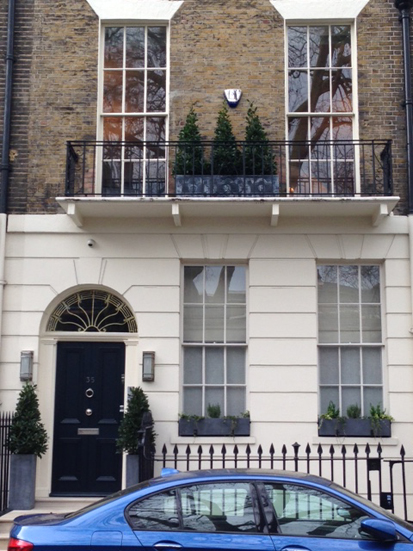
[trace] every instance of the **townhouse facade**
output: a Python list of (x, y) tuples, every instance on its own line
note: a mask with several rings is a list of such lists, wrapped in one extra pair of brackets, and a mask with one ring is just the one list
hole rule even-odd
[[(1, 7), (1, 43), (7, 63), (1, 77), (0, 99), (6, 116), (10, 97), (10, 141), (4, 116), (0, 253), (0, 410), (13, 411), (23, 381), (30, 377), (37, 386), (43, 419), (49, 435), (49, 450), (38, 464), (37, 495), (101, 495), (124, 485), (124, 465), (115, 445), (117, 429), (131, 387), (142, 386), (149, 399), (159, 446), (234, 443), (269, 446), (271, 442), (354, 443), (354, 436), (321, 435), (319, 418), (333, 404), (343, 415), (356, 405), (364, 418), (374, 406), (393, 416), (390, 435), (365, 433), (357, 442), (381, 442), (385, 455), (394, 456), (402, 443), (408, 448), (413, 425), (412, 274), (413, 227), (409, 188), (409, 134), (406, 67), (410, 2), (383, 0), (251, 0), (117, 0), (11, 0)], [(213, 415), (249, 420), (243, 434), (188, 431), (178, 425)], [(269, 141), (246, 143), (245, 131), (249, 109), (258, 115)], [(182, 132), (191, 109), (196, 117), (202, 142), (182, 142)], [(218, 142), (215, 134), (219, 112), (230, 121), (236, 142)], [(219, 158), (222, 149), (233, 153), (231, 170)], [(13, 68), (11, 95), (7, 93), (7, 76)], [(13, 26), (13, 55), (6, 47)], [(32, 374), (23, 371), (32, 362)]]

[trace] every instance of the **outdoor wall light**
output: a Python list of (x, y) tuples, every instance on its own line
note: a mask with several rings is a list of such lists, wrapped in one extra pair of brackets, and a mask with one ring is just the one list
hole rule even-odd
[(153, 382), (155, 377), (155, 352), (151, 352), (145, 351), (147, 352), (143, 352), (142, 363), (142, 380), (146, 382)]
[(20, 361), (20, 381), (31, 381), (33, 377), (33, 351), (26, 350), (21, 352)]

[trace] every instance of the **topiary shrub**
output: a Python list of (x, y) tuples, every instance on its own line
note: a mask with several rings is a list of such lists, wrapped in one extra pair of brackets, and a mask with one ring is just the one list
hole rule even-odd
[(192, 105), (187, 117), (185, 123), (178, 136), (178, 144), (176, 154), (174, 170), (174, 175), (193, 175), (202, 174), (208, 171), (208, 167), (204, 160), (204, 154), (202, 144), (202, 140), (198, 125), (198, 118)]
[(8, 438), (8, 448), (11, 453), (21, 455), (35, 455), (40, 458), (47, 450), (47, 433), (41, 420), (38, 398), (36, 392), (36, 386), (30, 383), (26, 383), (20, 392), (16, 408)]
[[(138, 453), (139, 445), (139, 432), (142, 428), (142, 423), (145, 414), (150, 414), (149, 400), (143, 390), (139, 387), (133, 387), (131, 390), (126, 412), (120, 424), (118, 434), (117, 445), (118, 451), (127, 453), (133, 455)], [(155, 443), (155, 434), (152, 426), (150, 432), (151, 444)]]
[(242, 172), (242, 157), (241, 153), (237, 147), (236, 141), (226, 104), (225, 103), (219, 112), (214, 133), (213, 144), (213, 148), (211, 161), (213, 164), (213, 173), (216, 175), (236, 175)]
[(257, 113), (257, 109), (251, 101), (249, 105), (246, 118), (245, 142), (245, 173), (252, 175), (277, 175), (277, 165), (274, 159), (274, 152), (269, 144), (269, 140), (266, 132)]

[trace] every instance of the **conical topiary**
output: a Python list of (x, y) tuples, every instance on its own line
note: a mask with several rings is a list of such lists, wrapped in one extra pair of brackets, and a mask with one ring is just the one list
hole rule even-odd
[(192, 105), (187, 117), (185, 123), (178, 136), (178, 144), (176, 154), (174, 171), (175, 175), (193, 175), (202, 174), (207, 171), (204, 160), (204, 154), (202, 144), (202, 140), (198, 125), (198, 117)]
[(254, 107), (253, 103), (249, 101), (249, 106), (246, 117), (245, 146), (245, 170), (246, 174), (255, 175), (273, 175), (277, 174), (277, 166), (274, 158), (274, 154), (270, 146), (267, 134), (257, 113), (257, 107)]
[(36, 392), (36, 386), (27, 382), (20, 392), (8, 439), (8, 447), (11, 453), (22, 455), (35, 455), (40, 458), (47, 450), (47, 434), (41, 419), (38, 398)]
[[(143, 390), (139, 387), (133, 387), (131, 390), (126, 411), (119, 427), (117, 443), (117, 447), (120, 452), (124, 451), (130, 454), (137, 454), (139, 446), (138, 433), (142, 427), (142, 422), (145, 413), (150, 413), (149, 401)], [(151, 444), (154, 444), (155, 438), (155, 434), (152, 427), (150, 432), (151, 438)]]
[(213, 162), (213, 173), (217, 175), (236, 175), (242, 172), (242, 159), (241, 154), (237, 147), (236, 140), (233, 131), (232, 124), (229, 117), (227, 106), (224, 104), (221, 110), (219, 111), (214, 135), (212, 157), (211, 162)]

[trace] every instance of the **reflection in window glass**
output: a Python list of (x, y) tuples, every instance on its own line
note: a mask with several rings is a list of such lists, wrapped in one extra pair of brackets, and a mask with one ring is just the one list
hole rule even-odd
[(382, 404), (382, 342), (380, 292), (380, 271), (377, 265), (367, 266), (344, 265), (340, 266), (318, 266), (319, 362), (320, 398), (320, 412), (325, 413), (329, 402), (333, 401), (345, 417), (348, 406), (359, 405), (362, 415), (369, 415), (370, 405)]
[(179, 529), (179, 520), (176, 499), (176, 494), (175, 490), (169, 491), (150, 496), (139, 501), (130, 507), (127, 514), (132, 526), (132, 530), (159, 531), (167, 531)]

